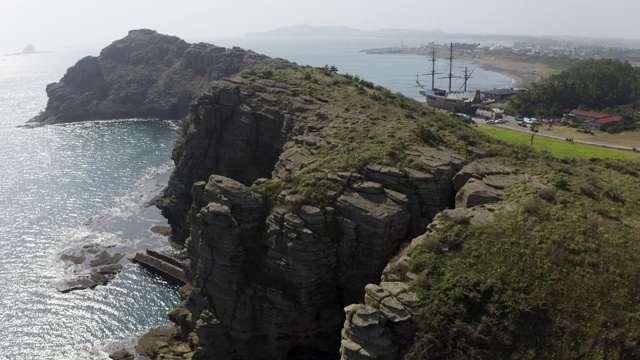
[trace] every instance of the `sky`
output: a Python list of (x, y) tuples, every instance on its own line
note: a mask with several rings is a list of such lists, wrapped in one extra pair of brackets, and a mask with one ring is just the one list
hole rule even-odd
[(316, 26), (347, 26), (363, 30), (391, 28), (426, 30), (441, 30), (447, 33), (577, 36), (586, 37), (640, 39), (640, 1), (636, 0), (420, 0), (185, 0), (178, 1), (153, 0), (0, 0), (0, 53), (19, 52), (28, 44), (33, 44), (37, 50), (54, 50), (61, 47), (78, 47), (90, 44), (103, 47), (125, 36), (130, 29), (150, 28), (164, 34), (174, 35), (191, 42), (223, 37), (240, 37), (249, 32), (263, 32), (287, 26), (306, 24)]

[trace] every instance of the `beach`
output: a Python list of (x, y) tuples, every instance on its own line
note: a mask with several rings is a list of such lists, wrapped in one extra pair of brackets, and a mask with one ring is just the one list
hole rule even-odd
[(512, 78), (514, 82), (512, 87), (516, 88), (521, 87), (526, 87), (530, 84), (542, 79), (544, 76), (539, 70), (532, 66), (524, 63), (515, 62), (493, 56), (478, 55), (472, 56), (464, 54), (458, 54), (458, 57), (466, 60), (486, 70), (496, 72)]

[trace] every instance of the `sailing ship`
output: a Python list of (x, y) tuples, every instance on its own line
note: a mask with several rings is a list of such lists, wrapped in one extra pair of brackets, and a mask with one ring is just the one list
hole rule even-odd
[(419, 75), (416, 76), (416, 82), (421, 89), (420, 94), (424, 96), (428, 105), (435, 108), (471, 115), (475, 113), (481, 102), (481, 95), (479, 90), (473, 91), (467, 91), (467, 80), (472, 77), (473, 69), (470, 73), (465, 67), (464, 82), (459, 91), (451, 91), (452, 79), (457, 77), (452, 74), (453, 56), (453, 43), (450, 44), (449, 69), (449, 73), (445, 78), (449, 78), (449, 85), (447, 90), (435, 88), (435, 75), (440, 74), (435, 72), (435, 48), (432, 53), (432, 70), (430, 73), (421, 75), (431, 75), (432, 80), (430, 90), (419, 82)]

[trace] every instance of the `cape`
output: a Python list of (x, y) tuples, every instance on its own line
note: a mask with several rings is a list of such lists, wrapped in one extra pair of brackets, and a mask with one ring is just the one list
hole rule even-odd
[(152, 29), (131, 30), (127, 36), (104, 48), (97, 57), (87, 56), (68, 69), (60, 81), (47, 85), (46, 90), (49, 99), (45, 110), (29, 121), (36, 124), (50, 124), (82, 121), (138, 118), (149, 119), (181, 119), (187, 115), (190, 103), (205, 90), (209, 81), (234, 74), (251, 64), (265, 59), (265, 56), (237, 48), (229, 49), (205, 43), (190, 44), (174, 36), (162, 35)]
[(189, 45), (178, 39), (141, 29), (107, 47), (98, 58), (83, 58), (59, 83), (49, 86), (50, 102), (41, 122), (85, 120), (119, 116), (186, 117), (172, 156), (176, 167), (157, 205), (172, 227), (172, 240), (185, 251), (183, 301), (168, 317), (176, 325), (151, 331), (138, 339), (136, 353), (156, 359), (313, 359), (574, 358), (634, 358), (640, 350), (640, 286), (640, 253), (637, 249), (640, 164), (631, 161), (559, 159), (528, 146), (512, 146), (488, 137), (461, 120), (355, 76), (337, 74), (335, 67), (315, 68), (269, 58), (236, 48), (228, 50), (205, 44)]

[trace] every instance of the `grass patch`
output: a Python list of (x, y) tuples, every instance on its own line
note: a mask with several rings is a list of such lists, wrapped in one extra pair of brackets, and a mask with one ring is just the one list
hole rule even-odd
[[(422, 313), (415, 319), (419, 330), (412, 355), (421, 355), (423, 359), (454, 359), (561, 358), (565, 359), (592, 358), (628, 359), (640, 345), (640, 318), (638, 297), (640, 273), (639, 243), (633, 239), (639, 225), (631, 222), (637, 212), (635, 207), (604, 198), (598, 199), (576, 192), (563, 195), (568, 199), (562, 207), (532, 196), (519, 210), (503, 214), (493, 223), (476, 226), (453, 224), (445, 231), (431, 235), (422, 248), (414, 249), (420, 262), (413, 265), (422, 272), (415, 289), (423, 301)], [(638, 190), (628, 177), (599, 169), (598, 183), (608, 179), (629, 189), (620, 195), (625, 196)], [(452, 233), (459, 244), (458, 248), (441, 251), (437, 245), (450, 238)], [(585, 164), (577, 164), (580, 173), (587, 171)]]
[[(605, 148), (564, 141), (540, 136), (536, 136), (534, 140), (534, 148), (537, 150), (542, 150), (550, 152), (554, 156), (560, 158), (567, 158), (569, 157), (581, 159), (599, 158), (606, 159), (633, 160), (640, 159), (640, 155), (632, 152)], [(505, 129), (497, 127), (483, 127), (478, 129), (485, 134), (508, 143), (530, 145), (531, 137), (530, 133), (524, 133)]]

